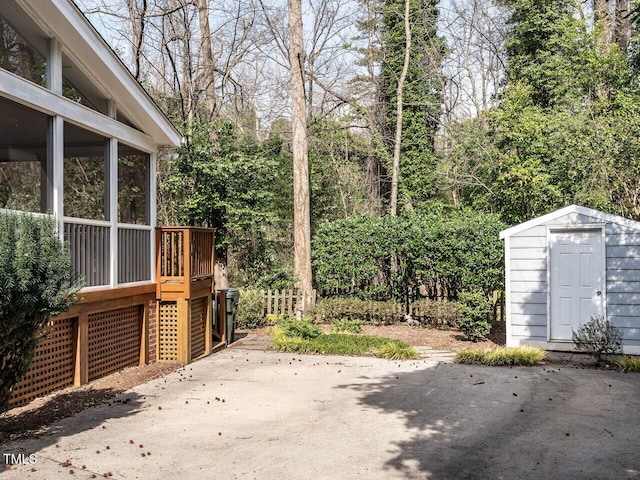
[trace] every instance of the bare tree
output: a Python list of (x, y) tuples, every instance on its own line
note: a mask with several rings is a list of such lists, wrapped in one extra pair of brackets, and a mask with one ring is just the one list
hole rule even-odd
[(291, 77), (292, 127), (292, 136), (294, 203), (294, 273), (297, 278), (298, 287), (306, 294), (310, 294), (312, 289), (310, 205), (308, 154), (306, 101), (305, 94), (305, 57), (303, 41), (303, 29), (301, 0), (288, 0), (289, 36), (289, 61)]

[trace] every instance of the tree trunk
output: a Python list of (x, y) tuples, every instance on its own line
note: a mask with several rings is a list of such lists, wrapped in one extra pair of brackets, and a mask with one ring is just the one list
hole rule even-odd
[(228, 260), (227, 249), (225, 248), (221, 250), (216, 249), (215, 255), (214, 276), (214, 283), (216, 289), (225, 289), (229, 288), (228, 279), (228, 270), (227, 266)]
[(409, 14), (410, 10), (410, 0), (405, 0), (404, 11), (405, 41), (405, 47), (403, 67), (398, 83), (397, 89), (396, 108), (396, 126), (394, 148), (392, 178), (390, 205), (390, 216), (397, 216), (398, 192), (398, 184), (402, 136), (403, 108), (403, 92), (409, 65), (411, 45), (412, 40)]
[(301, 0), (288, 0), (289, 28), (290, 45), (289, 56), (291, 79), (292, 113), (292, 139), (294, 198), (294, 274), (297, 279), (297, 287), (307, 294), (311, 293), (312, 289), (310, 217), (310, 200), (308, 154), (305, 93), (304, 84), (304, 69), (305, 57), (303, 43), (302, 18)]
[[(198, 0), (197, 3), (199, 24), (201, 35), (202, 74), (200, 78), (203, 90), (205, 91), (205, 104), (207, 109), (208, 121), (214, 122), (217, 111), (217, 102), (215, 89), (214, 68), (209, 18), (209, 0)], [(212, 128), (212, 140), (215, 140), (214, 130)]]

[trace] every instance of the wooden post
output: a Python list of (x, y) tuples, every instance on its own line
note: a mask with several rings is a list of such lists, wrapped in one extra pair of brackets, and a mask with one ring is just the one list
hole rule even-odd
[(178, 361), (187, 364), (191, 362), (191, 311), (190, 300), (186, 299), (178, 299), (177, 302), (178, 326)]
[(141, 329), (140, 354), (139, 365), (145, 365), (148, 363), (149, 335), (149, 302), (145, 301), (143, 308), (143, 316), (141, 324)]
[(78, 318), (75, 351), (74, 386), (79, 386), (88, 383), (88, 313), (81, 313)]
[(184, 292), (186, 298), (189, 299), (191, 298), (191, 287), (192, 279), (191, 264), (192, 266), (191, 257), (191, 242), (192, 232), (188, 229), (183, 230), (183, 237), (184, 247), (182, 253), (184, 268), (184, 282), (185, 288)]
[[(164, 259), (162, 253), (161, 247), (161, 243), (164, 237), (162, 232), (160, 228), (156, 228), (156, 279), (155, 277), (156, 285), (156, 299), (160, 299), (161, 295), (161, 263)], [(165, 254), (166, 257), (166, 251)]]
[(210, 355), (212, 348), (212, 339), (213, 335), (212, 322), (212, 295), (210, 294), (206, 297), (205, 320), (205, 355)]

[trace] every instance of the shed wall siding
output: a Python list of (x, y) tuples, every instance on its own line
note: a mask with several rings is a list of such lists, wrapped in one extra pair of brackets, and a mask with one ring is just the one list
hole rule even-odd
[(546, 272), (547, 240), (546, 226), (538, 226), (519, 233), (510, 238), (509, 262), (510, 276), (510, 293), (511, 313), (510, 317), (511, 327), (511, 338), (508, 344), (518, 344), (533, 341), (546, 341), (547, 297), (547, 276)]
[(609, 223), (606, 227), (606, 280), (607, 302), (607, 315), (612, 324), (623, 330), (623, 345), (628, 346), (640, 346), (640, 232), (617, 224)]
[[(531, 343), (547, 343), (547, 226), (578, 227), (589, 224), (603, 224), (601, 219), (577, 213), (572, 213), (511, 235), (509, 243), (509, 284), (511, 335), (507, 342), (511, 345)], [(606, 255), (606, 313), (613, 324), (624, 331), (624, 346), (640, 347), (640, 231), (615, 223), (605, 223)]]

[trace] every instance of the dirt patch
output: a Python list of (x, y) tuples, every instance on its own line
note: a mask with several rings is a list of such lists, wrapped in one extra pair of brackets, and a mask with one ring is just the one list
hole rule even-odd
[(35, 400), (24, 406), (11, 409), (0, 416), (0, 444), (20, 438), (50, 434), (49, 425), (59, 420), (73, 415), (93, 406), (103, 403), (113, 398), (120, 393), (138, 385), (163, 376), (180, 368), (182, 364), (178, 362), (160, 362), (147, 365), (128, 368), (124, 370), (102, 378), (80, 387), (70, 387)]
[(415, 327), (404, 324), (382, 326), (364, 325), (362, 332), (363, 334), (380, 336), (402, 340), (414, 346), (428, 346), (437, 350), (444, 350), (452, 352), (457, 352), (472, 347), (491, 347), (499, 345), (504, 345), (505, 341), (504, 329), (494, 328), (494, 332), (486, 339), (478, 342), (472, 342), (463, 340), (461, 332), (454, 329), (443, 329), (427, 327)]

